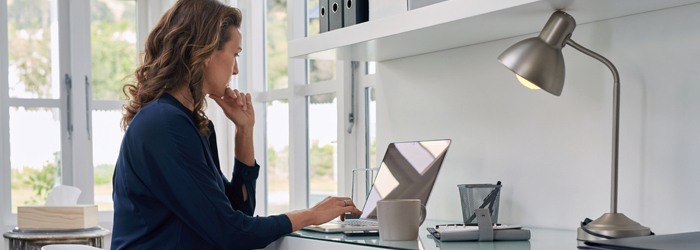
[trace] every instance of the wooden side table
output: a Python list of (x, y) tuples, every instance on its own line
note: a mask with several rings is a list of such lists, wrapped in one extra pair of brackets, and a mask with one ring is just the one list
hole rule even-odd
[(23, 230), (16, 228), (3, 234), (4, 238), (7, 238), (9, 242), (9, 249), (14, 250), (40, 250), (43, 246), (51, 244), (76, 244), (87, 245), (102, 248), (104, 244), (104, 237), (110, 235), (110, 231), (99, 226), (93, 228), (74, 230)]

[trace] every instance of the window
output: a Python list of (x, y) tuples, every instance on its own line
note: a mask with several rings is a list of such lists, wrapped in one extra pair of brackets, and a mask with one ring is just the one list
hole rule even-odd
[(267, 125), (266, 128), (266, 145), (267, 150), (266, 154), (267, 188), (267, 214), (279, 214), (284, 213), (290, 210), (289, 200), (290, 196), (289, 142), (289, 104), (284, 100), (276, 100), (267, 103), (266, 108)]
[[(16, 207), (27, 204), (40, 204), (50, 188), (59, 183), (79, 187), (83, 192), (80, 203), (97, 203), (103, 217), (111, 219), (111, 177), (123, 133), (119, 127), (124, 97), (121, 87), (129, 78), (138, 63), (138, 48), (153, 23), (173, 1), (95, 0), (55, 1), (47, 0), (0, 0), (0, 11), (4, 12), (0, 33), (0, 102), (0, 177), (0, 208), (5, 224), (14, 224)], [(256, 138), (265, 138), (263, 142), (256, 140), (256, 145), (263, 144), (265, 158), (261, 175), (265, 181), (261, 206), (271, 215), (312, 205), (325, 195), (348, 195), (350, 169), (376, 161), (374, 146), (373, 115), (374, 99), (371, 95), (372, 75), (355, 74), (358, 82), (353, 90), (346, 88), (350, 74), (358, 70), (350, 68), (350, 62), (295, 59), (287, 57), (287, 41), (318, 33), (318, 1), (267, 0), (263, 1), (237, 0), (237, 6), (245, 6), (244, 15), (244, 25), (244, 48), (246, 52), (241, 60), (242, 90), (254, 92), (256, 107), (265, 129), (256, 129)], [(348, 123), (349, 107), (356, 104), (354, 125)], [(220, 136), (235, 131), (217, 126)], [(90, 50), (68, 49), (87, 44), (91, 46)], [(343, 149), (344, 145), (358, 145), (359, 150)], [(88, 22), (57, 22), (68, 19)], [(352, 126), (352, 133), (346, 132)]]
[(267, 81), (266, 88), (270, 90), (287, 88), (289, 86), (288, 71), (288, 60), (287, 45), (288, 37), (287, 32), (288, 28), (287, 15), (287, 0), (267, 0), (266, 25), (266, 45)]
[[(279, 214), (290, 210), (290, 187), (289, 156), (290, 152), (289, 135), (289, 105), (286, 99), (274, 99), (266, 102), (264, 113), (266, 121), (265, 136), (266, 158), (264, 168), (266, 172), (266, 186), (267, 190), (265, 208), (267, 214)], [(264, 89), (272, 91), (289, 88), (287, 45), (287, 1), (281, 0), (266, 0), (265, 23), (265, 63), (266, 67), (265, 76), (266, 82)]]
[[(306, 36), (309, 32), (318, 33), (318, 16), (311, 13), (318, 5), (318, 1), (298, 2), (279, 0), (267, 0), (265, 7), (265, 81), (261, 103), (266, 103), (265, 107), (266, 173), (266, 208), (268, 214), (276, 214), (304, 207), (327, 195), (334, 195), (338, 193), (337, 148), (337, 114), (338, 106), (336, 92), (340, 85), (336, 79), (337, 67), (335, 61), (318, 61), (287, 58), (287, 40)], [(306, 31), (310, 21), (316, 27), (316, 31)], [(310, 83), (317, 83), (313, 88)], [(294, 13), (305, 13), (298, 16)]]
[[(254, 75), (257, 71), (253, 67), (259, 63), (264, 66), (262, 87), (258, 88), (257, 102), (264, 104), (263, 115), (265, 129), (260, 132), (265, 141), (265, 186), (267, 193), (265, 198), (267, 214), (276, 214), (313, 205), (328, 195), (351, 195), (350, 179), (352, 168), (362, 166), (376, 157), (369, 154), (375, 151), (368, 149), (374, 145), (372, 141), (365, 147), (365, 134), (372, 125), (362, 126), (366, 122), (365, 105), (371, 105), (362, 101), (365, 95), (364, 89), (372, 86), (367, 79), (373, 78), (365, 74), (365, 68), (353, 68), (351, 62), (288, 58), (287, 41), (319, 34), (318, 1), (313, 0), (301, 1), (268, 0), (258, 6), (266, 17), (259, 19), (247, 19), (248, 25), (255, 25), (256, 20), (265, 20), (264, 37), (265, 50), (261, 60), (252, 55), (250, 73)], [(347, 89), (353, 72), (357, 81), (362, 83)], [(256, 7), (255, 1), (244, 1), (246, 6)], [(252, 33), (243, 35), (256, 37), (256, 29), (249, 29)], [(348, 119), (352, 112), (355, 117), (353, 123)], [(248, 13), (255, 13), (255, 8)], [(374, 140), (372, 136), (366, 140)], [(248, 18), (255, 18), (253, 14)]]
[(335, 93), (325, 94), (309, 96), (307, 105), (308, 109), (308, 144), (309, 202), (310, 206), (317, 203), (322, 200), (327, 196), (334, 196), (338, 195), (338, 179), (337, 144), (338, 140), (337, 111), (337, 100)]
[(89, 96), (92, 100), (89, 106), (92, 120), (92, 126), (94, 181), (94, 200), (100, 211), (113, 211), (112, 192), (112, 177), (123, 134), (120, 125), (122, 114), (122, 105), (125, 98), (122, 87), (130, 78), (138, 64), (136, 40), (137, 35), (136, 26), (136, 2), (121, 0), (91, 0), (91, 55), (92, 81)]
[[(59, 101), (61, 80), (55, 67), (56, 59), (54, 52), (59, 45), (51, 27), (57, 17), (51, 15), (51, 2), (47, 0), (37, 1), (18, 0), (2, 3), (7, 5), (7, 19), (6, 26), (8, 43), (2, 45), (7, 47), (7, 57), (0, 60), (7, 60), (7, 78), (2, 80), (7, 82), (7, 89), (3, 89), (2, 95), (8, 97), (6, 104), (1, 107), (8, 117), (2, 119), (3, 127), (9, 131), (2, 131), (10, 138), (4, 138), (2, 143), (10, 147), (2, 152), (2, 157), (4, 166), (10, 165), (10, 192), (11, 202), (7, 203), (10, 207), (2, 207), (16, 213), (17, 206), (43, 204), (47, 193), (55, 183), (61, 181), (60, 172), (63, 154), (61, 124), (66, 119), (60, 111), (64, 109)], [(7, 169), (2, 169), (6, 174)]]
[[(121, 88), (126, 77), (130, 76), (138, 62), (137, 39), (147, 32), (137, 33), (137, 17), (142, 18), (141, 30), (148, 26), (147, 15), (137, 15), (137, 2), (133, 0), (86, 0), (64, 1), (40, 0), (0, 0), (1, 23), (0, 30), (0, 112), (0, 169), (2, 178), (0, 186), (0, 209), (4, 225), (16, 224), (16, 206), (43, 204), (47, 193), (54, 185), (63, 184), (79, 187), (82, 192), (78, 203), (96, 203), (100, 210), (109, 214), (101, 217), (111, 221), (112, 200), (111, 195), (111, 179), (122, 135), (119, 125), (124, 97)], [(139, 2), (138, 7), (151, 8), (155, 14), (170, 0)], [(89, 50), (75, 49), (90, 46)]]
[[(375, 88), (370, 84), (368, 82), (364, 88), (365, 124), (365, 152), (366, 166), (369, 168), (373, 168), (378, 167), (376, 152), (376, 101)], [(365, 80), (369, 76), (376, 74), (376, 62), (367, 62), (365, 65), (365, 75), (361, 79)], [(368, 186), (370, 183), (368, 180)], [(371, 181), (373, 178), (370, 178)]]
[[(339, 194), (339, 180), (344, 177), (343, 169), (339, 169), (338, 146), (338, 109), (343, 106), (338, 103), (337, 95), (342, 84), (336, 77), (338, 70), (336, 61), (330, 60), (306, 60), (306, 67), (308, 71), (304, 72), (307, 84), (323, 84), (336, 87), (330, 91), (319, 88), (311, 88), (306, 97), (306, 118), (307, 174), (308, 187), (307, 194), (308, 206), (312, 206), (322, 200), (327, 196), (335, 196)], [(319, 10), (319, 1), (306, 1), (307, 11), (304, 23), (306, 32), (304, 36), (313, 36), (318, 34), (320, 29)]]
[[(43, 205), (48, 191), (53, 187), (56, 182), (60, 182), (61, 148), (59, 109), (55, 108), (15, 107), (10, 107), (10, 149), (12, 153), (10, 157), (11, 167), (11, 181), (12, 213), (16, 213), (17, 206), (28, 205)], [(36, 139), (40, 138), (40, 144)]]
[[(380, 167), (376, 164), (378, 164), (376, 152), (376, 100), (374, 87), (366, 87), (364, 92), (365, 100), (365, 132), (364, 143), (366, 153), (365, 154), (365, 165), (368, 168), (373, 168)], [(367, 172), (367, 180), (365, 183), (367, 189), (365, 190), (370, 190), (371, 186), (370, 186), (374, 178), (373, 173), (376, 174), (376, 172)]]

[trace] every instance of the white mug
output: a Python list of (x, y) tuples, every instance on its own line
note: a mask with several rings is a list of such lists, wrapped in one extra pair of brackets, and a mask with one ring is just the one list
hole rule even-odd
[(416, 240), (418, 236), (419, 227), (425, 219), (426, 215), (426, 209), (419, 199), (397, 199), (393, 200), (380, 200), (377, 204), (377, 217), (379, 224), (379, 231), (380, 239), (389, 241), (398, 240)]

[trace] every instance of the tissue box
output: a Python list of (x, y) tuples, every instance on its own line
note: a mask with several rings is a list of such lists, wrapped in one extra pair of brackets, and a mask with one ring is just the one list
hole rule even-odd
[(76, 205), (72, 206), (22, 206), (18, 207), (17, 222), (19, 229), (38, 230), (53, 230), (84, 229), (98, 226), (98, 210), (96, 205)]

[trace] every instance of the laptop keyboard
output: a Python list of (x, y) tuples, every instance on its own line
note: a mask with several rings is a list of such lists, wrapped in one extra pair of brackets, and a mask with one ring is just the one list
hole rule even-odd
[(378, 226), (378, 222), (373, 220), (353, 219), (347, 219), (344, 221), (333, 221), (333, 223), (342, 225), (357, 226)]

